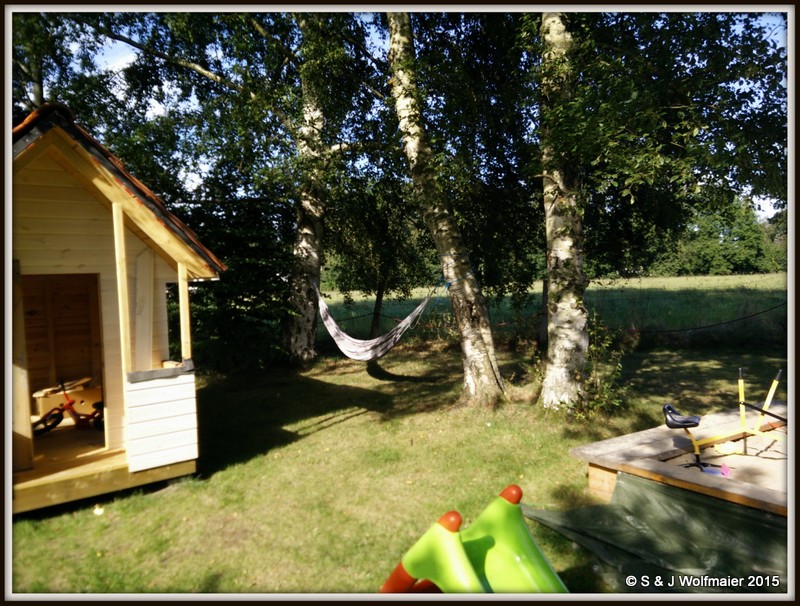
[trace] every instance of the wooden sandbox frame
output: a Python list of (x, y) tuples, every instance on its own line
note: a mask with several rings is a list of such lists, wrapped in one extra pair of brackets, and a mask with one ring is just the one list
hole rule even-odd
[[(691, 441), (682, 431), (668, 428), (665, 424), (654, 428), (585, 445), (570, 450), (570, 455), (587, 462), (589, 490), (591, 494), (605, 502), (610, 502), (618, 473), (623, 472), (787, 517), (787, 460), (783, 462), (783, 478), (773, 489), (732, 478), (704, 473), (695, 467), (685, 467), (669, 461), (693, 451)], [(697, 440), (710, 440), (715, 436), (721, 436), (719, 443), (740, 440), (748, 435), (742, 428), (738, 406), (736, 409), (703, 416), (700, 425), (692, 430)], [(787, 426), (785, 422), (770, 420), (757, 429), (764, 433)], [(769, 410), (786, 419), (787, 404), (774, 401)], [(712, 440), (706, 445), (711, 446), (718, 442)]]

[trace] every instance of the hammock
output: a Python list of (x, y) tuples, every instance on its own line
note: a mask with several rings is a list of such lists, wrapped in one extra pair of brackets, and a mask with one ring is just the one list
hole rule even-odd
[(361, 340), (351, 337), (342, 331), (330, 314), (329, 309), (315, 283), (314, 287), (318, 297), (320, 315), (328, 331), (341, 351), (348, 357), (355, 360), (368, 361), (377, 359), (384, 355), (401, 339), (403, 335), (414, 323), (422, 313), (433, 295), (426, 297), (413, 312), (386, 334), (371, 340)]

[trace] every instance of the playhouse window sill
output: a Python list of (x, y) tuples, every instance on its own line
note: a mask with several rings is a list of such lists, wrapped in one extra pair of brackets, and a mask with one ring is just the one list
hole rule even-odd
[(178, 363), (169, 361), (164, 363), (165, 368), (142, 371), (135, 371), (127, 373), (127, 378), (129, 383), (136, 383), (166, 378), (170, 378), (193, 373), (194, 371), (194, 366), (191, 359), (185, 359), (182, 363)]

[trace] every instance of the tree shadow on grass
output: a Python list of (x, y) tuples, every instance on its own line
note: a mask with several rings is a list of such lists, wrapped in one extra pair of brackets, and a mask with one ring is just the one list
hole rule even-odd
[[(710, 347), (688, 349), (666, 348), (637, 350), (625, 356), (620, 380), (630, 394), (636, 394), (637, 403), (626, 403), (617, 410), (602, 413), (606, 418), (604, 423), (589, 422), (578, 424), (565, 424), (563, 436), (568, 439), (578, 438), (588, 443), (652, 428), (664, 423), (662, 408), (668, 402), (685, 414), (704, 415), (738, 407), (737, 379), (738, 369), (742, 368), (747, 389), (746, 398), (753, 401), (763, 398), (777, 369), (787, 365), (780, 352), (763, 349), (740, 350), (735, 348), (723, 349)], [(614, 415), (619, 415), (621, 423), (615, 422)]]
[[(378, 422), (415, 414), (445, 405), (449, 400), (441, 395), (453, 389), (447, 369), (418, 376), (395, 373), (375, 364), (365, 370), (361, 365), (332, 363), (330, 382), (324, 372), (312, 371), (316, 376), (287, 367), (278, 366), (249, 375), (228, 376), (209, 379), (197, 391), (199, 452), (198, 471), (201, 477), (207, 477), (232, 465), (244, 462), (323, 430), (327, 430), (361, 415), (374, 413)], [(360, 373), (367, 387), (340, 384), (338, 380), (348, 380), (347, 375)], [(373, 378), (386, 382), (375, 387)], [(318, 367), (326, 370), (325, 363)]]
[(756, 348), (742, 349), (694, 348), (689, 350), (671, 349), (643, 350), (627, 355), (623, 362), (623, 379), (631, 383), (633, 390), (644, 403), (652, 399), (652, 406), (659, 411), (664, 403), (670, 403), (686, 414), (707, 414), (732, 408), (738, 406), (738, 369), (742, 368), (746, 391), (746, 399), (755, 401), (766, 393), (777, 370), (786, 367), (786, 357), (782, 352)]
[[(659, 418), (649, 411), (627, 409), (615, 412), (596, 413), (605, 416), (604, 422), (599, 422), (591, 417), (583, 422), (576, 421), (565, 424), (562, 429), (562, 435), (565, 440), (580, 440), (582, 445), (620, 436), (624, 433), (632, 433), (653, 428), (659, 424)], [(615, 413), (620, 415), (621, 419), (617, 423), (614, 417)]]
[[(266, 373), (252, 377), (228, 377), (213, 380), (197, 390), (199, 447), (198, 472), (202, 477), (207, 477), (232, 465), (244, 462), (321, 430), (346, 421), (356, 415), (374, 411), (382, 412), (392, 408), (392, 397), (373, 390), (333, 384), (287, 371)], [(286, 426), (297, 424), (305, 419), (311, 420), (297, 431), (287, 430)]]
[(381, 366), (378, 360), (373, 360), (366, 363), (366, 372), (371, 377), (383, 381), (421, 383), (435, 383), (447, 378), (443, 375), (424, 376), (406, 375), (402, 375), (391, 372)]

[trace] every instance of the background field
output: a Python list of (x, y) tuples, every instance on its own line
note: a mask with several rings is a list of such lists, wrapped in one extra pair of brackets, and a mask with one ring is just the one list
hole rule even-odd
[[(737, 369), (743, 368), (748, 393), (754, 400), (765, 395), (777, 369), (787, 369), (786, 306), (741, 319), (787, 301), (786, 275), (593, 285), (587, 296), (588, 307), (601, 310), (605, 322), (626, 328), (673, 331), (640, 343), (623, 357), (620, 382), (626, 389), (624, 403), (611, 411), (573, 419), (530, 405), (537, 387), (531, 373), (532, 345), (523, 339), (500, 342), (502, 368), (509, 383), (509, 402), (497, 411), (456, 407), (462, 370), (457, 344), (447, 337), (446, 321), (438, 328), (445, 338), (426, 341), (437, 329), (427, 316), (406, 340), (372, 368), (331, 353), (303, 372), (275, 366), (255, 376), (202, 376), (198, 392), (201, 452), (198, 475), (163, 485), (18, 516), (11, 526), (11, 590), (17, 593), (197, 593), (360, 593), (376, 591), (408, 548), (444, 512), (455, 508), (467, 524), (510, 482), (523, 487), (523, 502), (536, 508), (565, 510), (589, 504), (585, 465), (567, 454), (574, 446), (659, 425), (663, 403), (674, 402), (689, 413), (705, 414), (735, 406)], [(533, 536), (572, 592), (598, 592), (606, 589), (594, 573), (591, 555), (553, 531), (531, 522)], [(371, 311), (369, 301), (349, 308), (333, 300), (333, 314), (341, 319)], [(501, 325), (525, 316), (503, 306), (493, 309), (493, 319)], [(775, 399), (786, 401), (791, 378), (785, 371)], [(414, 306), (407, 301), (387, 311), (388, 318)], [(690, 330), (701, 336), (687, 335), (683, 329), (721, 323), (721, 327)], [(437, 308), (444, 315), (449, 305), (445, 298)]]
[[(647, 345), (656, 343), (684, 346), (718, 343), (723, 346), (756, 345), (780, 346), (786, 342), (787, 326), (787, 274), (781, 273), (733, 276), (666, 277), (595, 281), (587, 288), (586, 305), (590, 314), (610, 329), (636, 330)], [(388, 299), (383, 308), (383, 329), (387, 330), (406, 315), (431, 291), (436, 295), (415, 331), (410, 333), (409, 339), (421, 341), (443, 337), (455, 342), (458, 337), (450, 313), (449, 301), (443, 288), (416, 291), (414, 299), (403, 301)], [(508, 300), (490, 302), (491, 317), (496, 332), (501, 339), (535, 337), (541, 316), (542, 286), (540, 282), (534, 286), (525, 305), (516, 309)], [(327, 293), (335, 320), (350, 334), (364, 339), (368, 336), (374, 300), (354, 293), (352, 305), (346, 305), (339, 294)], [(319, 326), (317, 338), (321, 345), (335, 348), (324, 327)]]

